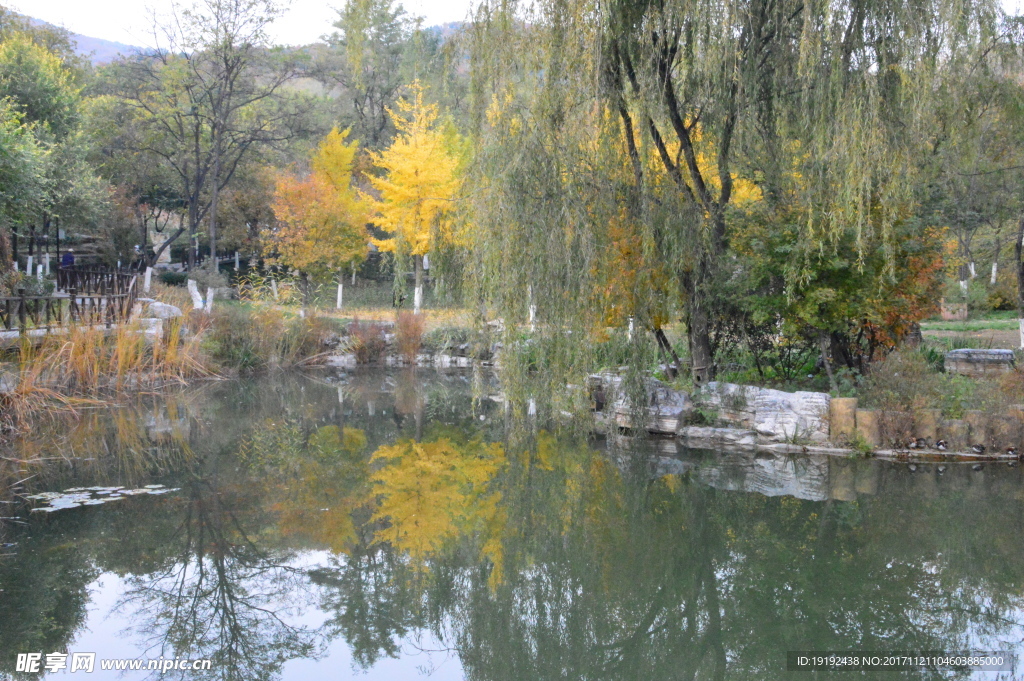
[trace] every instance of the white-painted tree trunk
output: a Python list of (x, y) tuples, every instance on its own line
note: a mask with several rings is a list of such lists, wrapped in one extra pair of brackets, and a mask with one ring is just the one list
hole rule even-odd
[(634, 318), (630, 316), (628, 323), (628, 341), (632, 341), (633, 337), (634, 327)]
[(187, 283), (187, 288), (192, 299), (194, 309), (201, 310), (204, 308), (204, 302), (202, 297), (198, 290), (196, 281), (188, 278)]
[(423, 292), (422, 285), (420, 285), (415, 287), (414, 294), (414, 312), (419, 313), (421, 309)]
[(991, 268), (990, 285), (994, 286), (997, 282), (998, 268), (998, 262), (993, 260)]
[(152, 267), (147, 267), (145, 272), (144, 281), (144, 292), (148, 294), (150, 291), (152, 275), (153, 271)]
[(121, 262), (119, 259), (117, 262), (116, 268), (119, 270), (121, 269)]
[(271, 286), (273, 294), (275, 301), (279, 300), (279, 297), (277, 283), (275, 279), (271, 279)]
[(1018, 322), (1019, 322), (1020, 339), (1021, 343), (1020, 347), (1024, 350), (1024, 318), (1019, 318)]
[(31, 276), (33, 269), (33, 256), (29, 255), (31, 256), (27, 256), (26, 274)]
[(37, 280), (42, 281), (44, 277), (44, 265), (40, 264), (36, 266), (36, 276)]
[(13, 260), (13, 271), (17, 272), (19, 271), (19, 267), (18, 262), (16, 259), (14, 262)]
[(212, 311), (212, 307), (215, 293), (214, 289), (208, 287), (207, 291), (206, 306), (205, 308), (208, 313)]
[(352, 283), (353, 287), (356, 282), (356, 266), (353, 262), (352, 268), (351, 281), (351, 285)]
[(46, 276), (49, 276), (51, 272), (50, 267), (50, 254), (47, 252), (44, 256), (44, 272)]
[(344, 406), (344, 392), (342, 387), (338, 385), (337, 390), (338, 402), (340, 406)]
[(343, 283), (339, 280), (337, 289), (336, 308), (340, 310), (342, 308), (343, 300)]
[(970, 277), (972, 279), (976, 278), (976, 273), (975, 264), (973, 261), (969, 263)]
[(959, 281), (959, 283), (962, 293), (966, 295), (968, 291), (968, 281), (964, 280)]
[(239, 252), (236, 250), (234, 254), (234, 268), (236, 272), (240, 269)]

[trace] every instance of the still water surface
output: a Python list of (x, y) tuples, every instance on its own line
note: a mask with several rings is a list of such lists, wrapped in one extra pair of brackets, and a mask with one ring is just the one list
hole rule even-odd
[[(155, 671), (17, 674), (17, 653), (96, 652), (98, 658), (209, 658), (211, 672), (168, 672), (163, 678), (437, 680), (847, 679), (864, 675), (787, 672), (787, 650), (934, 651), (1024, 651), (1024, 484), (1020, 468), (889, 464), (831, 458), (677, 451), (674, 444), (561, 439), (529, 427), (509, 431), (501, 407), (485, 397), (497, 390), (481, 375), (376, 371), (275, 377), (219, 383), (84, 413), (76, 423), (40, 427), (4, 457), (63, 456), (71, 461), (33, 474), (0, 509), (0, 678), (157, 679)], [(871, 678), (1024, 678), (1019, 673), (873, 672)], [(16, 481), (19, 467), (6, 460), (4, 473)]]

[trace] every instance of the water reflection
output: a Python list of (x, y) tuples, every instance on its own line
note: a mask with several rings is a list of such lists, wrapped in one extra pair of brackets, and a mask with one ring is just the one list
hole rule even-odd
[[(453, 653), (467, 679), (784, 679), (786, 650), (1002, 650), (1021, 647), (1022, 507), (1020, 468), (907, 465), (820, 457), (671, 451), (651, 443), (565, 441), (540, 430), (505, 440), (504, 417), (492, 401), (475, 399), (471, 375), (374, 372), (221, 383), (82, 416), (78, 423), (21, 441), (9, 458), (21, 460), (50, 447), (68, 462), (20, 484), (21, 495), (93, 485), (166, 485), (180, 490), (157, 498), (141, 495), (100, 506), (31, 514), (16, 504), (19, 523), (7, 523), (0, 567), (0, 674), (13, 675), (17, 652), (72, 651), (85, 628), (131, 644), (139, 657), (210, 658), (212, 679), (289, 679), (288, 660), (317, 660), (325, 676), (342, 663), (366, 670), (392, 656), (406, 662), (400, 678), (416, 677), (419, 660), (406, 657), (411, 639)], [(103, 573), (121, 577), (115, 611), (91, 614), (89, 589)], [(912, 678), (951, 678), (922, 671)]]

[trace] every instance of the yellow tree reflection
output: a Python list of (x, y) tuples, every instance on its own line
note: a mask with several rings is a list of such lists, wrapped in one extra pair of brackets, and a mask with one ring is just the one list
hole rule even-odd
[[(494, 488), (493, 481), (506, 465), (506, 457), (501, 444), (486, 444), (478, 440), (460, 442), (444, 436), (428, 442), (404, 440), (377, 450), (370, 460), (380, 466), (372, 475), (371, 482), (380, 502), (371, 520), (382, 523), (374, 535), (377, 542), (386, 542), (406, 553), (417, 563), (422, 564), (452, 541), (468, 534), (499, 537), (502, 514), (499, 508), (501, 493)], [(500, 542), (484, 542), (484, 554), (500, 569)]]

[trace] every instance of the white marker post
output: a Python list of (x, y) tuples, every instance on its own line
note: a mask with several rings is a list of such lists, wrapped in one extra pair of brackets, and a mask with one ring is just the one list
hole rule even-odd
[(151, 280), (153, 269), (152, 267), (147, 267), (145, 272), (144, 281), (144, 293), (150, 293)]
[(528, 287), (528, 304), (529, 324), (531, 333), (535, 331), (536, 306), (533, 302), (532, 285)]
[(198, 290), (196, 281), (188, 278), (187, 283), (187, 287), (192, 299), (194, 309), (201, 310), (204, 308), (204, 302)]

